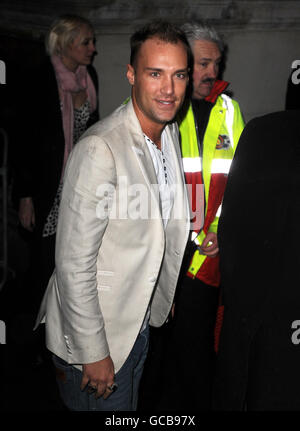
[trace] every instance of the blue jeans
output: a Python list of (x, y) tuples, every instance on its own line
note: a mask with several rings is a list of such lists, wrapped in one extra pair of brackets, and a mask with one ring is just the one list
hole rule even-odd
[(89, 394), (87, 390), (81, 391), (80, 387), (82, 378), (82, 372), (73, 366), (67, 363), (57, 356), (53, 355), (53, 360), (56, 370), (57, 381), (61, 398), (68, 409), (76, 411), (135, 411), (137, 407), (139, 385), (143, 370), (145, 360), (148, 352), (149, 336), (149, 325), (146, 329), (139, 334), (133, 347), (127, 359), (115, 377), (115, 381), (118, 385), (118, 389), (114, 392), (105, 400), (101, 397), (96, 399), (94, 394)]

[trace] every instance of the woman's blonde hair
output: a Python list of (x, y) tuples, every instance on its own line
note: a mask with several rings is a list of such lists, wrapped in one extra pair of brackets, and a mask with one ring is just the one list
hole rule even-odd
[(92, 32), (94, 31), (91, 23), (85, 18), (79, 16), (73, 15), (63, 15), (55, 20), (52, 24), (46, 37), (45, 44), (48, 55), (63, 55), (66, 49), (76, 38), (80, 33), (81, 27), (87, 26)]

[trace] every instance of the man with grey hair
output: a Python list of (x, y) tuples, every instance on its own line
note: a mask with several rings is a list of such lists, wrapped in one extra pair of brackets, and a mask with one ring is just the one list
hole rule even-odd
[(180, 410), (194, 409), (209, 410), (211, 405), (211, 390), (213, 375), (216, 343), (215, 338), (215, 327), (220, 294), (220, 280), (217, 231), (223, 196), (230, 166), (244, 124), (238, 103), (223, 93), (229, 84), (217, 79), (224, 51), (224, 43), (215, 29), (204, 23), (186, 23), (183, 27), (193, 52), (193, 84), (191, 97), (186, 106), (181, 112), (178, 119), (181, 137), (181, 149), (186, 181), (188, 186), (192, 218), (191, 223), (191, 234), (186, 250), (176, 294), (174, 319), (171, 326), (171, 335), (167, 357), (166, 382), (166, 396), (163, 396), (163, 409)]
[[(182, 27), (193, 50), (194, 61), (193, 78), (193, 98), (198, 99), (203, 99), (209, 96), (218, 76), (219, 68), (224, 52), (225, 46), (221, 37), (214, 28), (204, 23), (185, 23)], [(228, 83), (222, 82), (219, 95), (228, 85)]]

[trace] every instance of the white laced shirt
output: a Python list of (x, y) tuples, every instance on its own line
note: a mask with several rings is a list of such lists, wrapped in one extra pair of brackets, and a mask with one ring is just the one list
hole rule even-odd
[[(174, 188), (172, 187), (175, 183), (176, 176), (172, 152), (170, 144), (167, 138), (167, 135), (164, 129), (161, 136), (161, 151), (156, 145), (148, 136), (144, 135), (147, 146), (151, 155), (156, 175), (159, 190), (164, 228), (166, 228), (174, 202)], [(150, 317), (150, 305), (149, 305), (141, 329), (141, 333), (146, 327)]]

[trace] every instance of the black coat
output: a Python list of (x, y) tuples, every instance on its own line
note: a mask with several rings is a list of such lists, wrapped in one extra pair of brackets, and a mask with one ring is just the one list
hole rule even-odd
[[(38, 229), (42, 227), (51, 208), (59, 185), (62, 169), (65, 143), (58, 88), (54, 70), (49, 58), (47, 57), (38, 71), (32, 72), (25, 82), (26, 90), (22, 99), (19, 116), (21, 123), (20, 131), (17, 133), (18, 141), (15, 163), (15, 177), (14, 198), (17, 202), (20, 198), (31, 196), (34, 201), (36, 217), (36, 224)], [(88, 71), (98, 93), (98, 84), (96, 72), (92, 66), (88, 66)], [(88, 127), (99, 120), (98, 107), (90, 117)]]
[(300, 111), (287, 111), (267, 115), (249, 122), (241, 136), (228, 179), (218, 231), (220, 250), (220, 263), (224, 317), (220, 340), (214, 391), (214, 408), (220, 410), (241, 410), (245, 408), (251, 409), (252, 401), (247, 401), (250, 392), (256, 409), (300, 409), (300, 374), (298, 369), (300, 361), (300, 346), (292, 342), (292, 325), (300, 316), (300, 252), (299, 248), (300, 230)]

